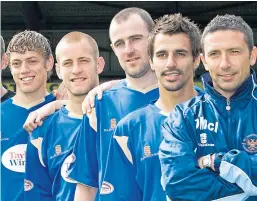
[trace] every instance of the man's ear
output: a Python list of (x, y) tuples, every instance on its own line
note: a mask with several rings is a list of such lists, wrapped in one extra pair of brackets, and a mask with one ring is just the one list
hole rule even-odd
[(97, 60), (97, 74), (101, 74), (103, 72), (105, 64), (105, 61), (103, 57), (98, 57)]
[(200, 55), (196, 57), (194, 63), (194, 71), (196, 71), (200, 64), (200, 59), (201, 61), (200, 56)]
[(2, 56), (1, 61), (1, 69), (3, 70), (7, 67), (8, 63), (8, 59), (6, 54), (5, 52)]
[(156, 71), (155, 70), (152, 59), (150, 57), (149, 62), (150, 66), (152, 71)]
[(252, 66), (256, 63), (257, 53), (257, 48), (254, 46), (251, 53), (250, 60), (250, 65)]
[(202, 62), (204, 66), (206, 71), (209, 71), (208, 65), (207, 65), (204, 54), (202, 53), (201, 52), (200, 57)]
[(62, 80), (62, 76), (60, 71), (60, 67), (58, 63), (55, 63), (56, 72), (59, 79)]
[(111, 47), (115, 55), (117, 56), (115, 49), (113, 45), (114, 44), (110, 44)]
[(51, 71), (54, 65), (54, 59), (52, 55), (50, 55), (46, 63), (46, 69), (47, 71)]

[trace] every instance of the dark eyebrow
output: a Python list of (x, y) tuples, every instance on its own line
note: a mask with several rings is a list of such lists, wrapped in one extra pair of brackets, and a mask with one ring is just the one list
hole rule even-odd
[(18, 61), (22, 61), (19, 59), (15, 59), (10, 61), (16, 61), (17, 62)]
[(176, 49), (176, 52), (181, 52), (188, 53), (189, 51), (185, 49)]
[(91, 58), (87, 57), (80, 57), (77, 59), (81, 60), (79, 59), (84, 59), (91, 60)]
[(130, 36), (129, 39), (137, 37), (145, 37), (141, 34), (137, 34)]
[(166, 53), (168, 51), (164, 50), (160, 50), (156, 52), (155, 53), (155, 54)]
[[(130, 39), (137, 37), (141, 37), (139, 38), (145, 37), (141, 34), (134, 34), (136, 35), (129, 36), (129, 40)], [(114, 42), (114, 46), (118, 43), (125, 40), (122, 39), (120, 39)]]
[(26, 60), (33, 59), (37, 59), (37, 57), (34, 56), (26, 58)]
[(63, 63), (73, 61), (71, 59), (67, 59), (63, 61), (61, 62)]
[(124, 40), (120, 39), (114, 42), (114, 46), (118, 45), (116, 44), (118, 43), (123, 41)]

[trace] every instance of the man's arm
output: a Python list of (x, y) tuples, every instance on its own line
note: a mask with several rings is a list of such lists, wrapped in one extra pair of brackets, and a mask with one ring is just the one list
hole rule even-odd
[(185, 119), (183, 113), (177, 107), (165, 121), (162, 130), (164, 138), (163, 142), (161, 143), (159, 155), (161, 163), (162, 173), (161, 183), (165, 191), (171, 200), (181, 199), (182, 200), (200, 200), (198, 201), (213, 200), (223, 198), (237, 194), (244, 193), (236, 184), (233, 184), (220, 177), (218, 173), (206, 168), (200, 169), (198, 165), (197, 159), (195, 152), (196, 146), (191, 137), (196, 133), (187, 120), (194, 117), (188, 115)]
[(58, 100), (49, 103), (34, 111), (30, 113), (25, 122), (23, 126), (24, 129), (31, 134), (38, 126), (42, 126), (43, 122), (43, 118), (44, 119), (52, 114), (57, 110), (59, 110), (62, 106), (67, 104), (67, 100)]
[(122, 80), (113, 80), (111, 81), (105, 82), (91, 90), (90, 91), (85, 98), (82, 104), (82, 109), (84, 114), (90, 114), (92, 110), (92, 108), (94, 108), (95, 99), (96, 95), (99, 101), (100, 99), (101, 101), (103, 92), (111, 88), (115, 85), (121, 81)]
[[(46, 200), (52, 201), (53, 199), (51, 191), (52, 185), (52, 183), (42, 155), (42, 145), (43, 139), (44, 138), (35, 136), (35, 137), (28, 142), (26, 154), (26, 168), (24, 184), (25, 198), (26, 201), (30, 201), (41, 200), (48, 201)], [(38, 134), (37, 129), (35, 134)]]
[(138, 201), (142, 201), (142, 194), (136, 180), (136, 172), (135, 165), (133, 166), (132, 156), (130, 151), (129, 144), (129, 136), (123, 136), (123, 134), (128, 134), (122, 129), (122, 125), (118, 125), (111, 141), (110, 148), (109, 146), (108, 156), (105, 173), (103, 179), (103, 183), (100, 192), (100, 199), (104, 201), (113, 201), (111, 200), (120, 201), (128, 200)]
[[(249, 155), (244, 151), (242, 151), (234, 149), (226, 153), (217, 153), (212, 155), (216, 157), (211, 157), (215, 160), (211, 160), (212, 166), (212, 170), (218, 172), (222, 178), (232, 183), (236, 183), (247, 195), (252, 196), (256, 196), (257, 194), (257, 185), (256, 187), (257, 182), (256, 171), (257, 171), (256, 166), (256, 155)], [(201, 161), (203, 157), (201, 157), (199, 161), (201, 165)]]
[(81, 184), (77, 184), (75, 192), (74, 201), (94, 201), (97, 190), (97, 188), (89, 187)]

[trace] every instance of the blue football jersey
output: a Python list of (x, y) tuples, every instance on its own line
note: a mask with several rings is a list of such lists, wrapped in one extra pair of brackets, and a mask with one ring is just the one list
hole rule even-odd
[(2, 104), (1, 109), (1, 201), (24, 201), (24, 181), (26, 157), (26, 150), (29, 134), (23, 129), (23, 125), (28, 117), (29, 113), (56, 99), (51, 93), (45, 97), (45, 100), (41, 103), (28, 109), (19, 106), (13, 103), (13, 99), (9, 99)]
[(152, 103), (145, 107), (131, 113), (124, 118), (119, 122), (111, 140), (106, 167), (106, 168), (100, 193), (100, 200), (107, 201), (115, 200), (116, 201), (130, 200), (137, 201), (166, 201), (166, 196), (163, 190), (160, 182), (161, 174), (161, 169), (158, 156), (159, 146), (163, 139), (161, 132), (161, 127), (164, 120), (167, 116), (158, 108)]
[(27, 158), (25, 178), (25, 197), (27, 201), (33, 201), (37, 200), (44, 201), (52, 200), (61, 201), (73, 201), (76, 186), (76, 182), (72, 181), (67, 178), (67, 171), (69, 164), (73, 162), (74, 158), (72, 154), (72, 150), (81, 122), (82, 117), (73, 117), (66, 108), (62, 107), (61, 109), (47, 118), (42, 126), (37, 128), (32, 134), (27, 149)]
[(70, 166), (70, 170), (69, 177), (83, 184), (97, 188), (100, 186), (102, 179), (102, 174), (105, 168), (110, 139), (117, 123), (124, 117), (131, 112), (150, 103), (151, 100), (156, 100), (159, 96), (159, 91), (157, 85), (154, 86), (142, 92), (128, 87), (126, 81), (121, 81), (120, 83), (111, 89), (104, 92), (103, 95), (102, 100), (98, 101), (96, 98), (95, 107), (95, 111), (90, 118), (91, 124), (95, 131), (86, 133), (86, 131), (87, 125), (83, 123), (82, 124), (80, 133), (82, 141), (76, 141), (74, 148), (74, 154), (76, 158), (75, 163)]

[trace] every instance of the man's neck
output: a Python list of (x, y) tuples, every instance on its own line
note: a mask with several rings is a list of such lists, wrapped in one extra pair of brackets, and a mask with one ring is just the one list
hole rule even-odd
[(148, 89), (155, 85), (156, 85), (157, 88), (157, 79), (155, 73), (152, 71), (148, 71), (144, 76), (137, 78), (133, 78), (129, 76), (126, 76), (126, 79), (128, 83), (128, 87), (135, 89), (139, 91), (143, 91)]
[(67, 110), (71, 113), (76, 115), (80, 115), (84, 114), (82, 112), (82, 103), (86, 95), (80, 96), (75, 96), (71, 94), (68, 94), (68, 102), (66, 106)]
[(157, 100), (156, 105), (159, 109), (165, 113), (169, 113), (170, 112), (174, 109), (177, 104), (180, 104), (192, 98), (197, 95), (197, 93), (194, 89), (193, 84), (192, 82), (192, 85), (188, 84), (183, 88), (177, 91), (168, 91), (164, 88), (163, 87), (159, 87), (160, 95), (159, 99)]
[(45, 89), (47, 88), (41, 89), (38, 90), (38, 91), (31, 93), (25, 93), (20, 90), (17, 88), (16, 94), (13, 98), (13, 103), (17, 105), (28, 109), (44, 101), (45, 96), (49, 94), (49, 92)]

